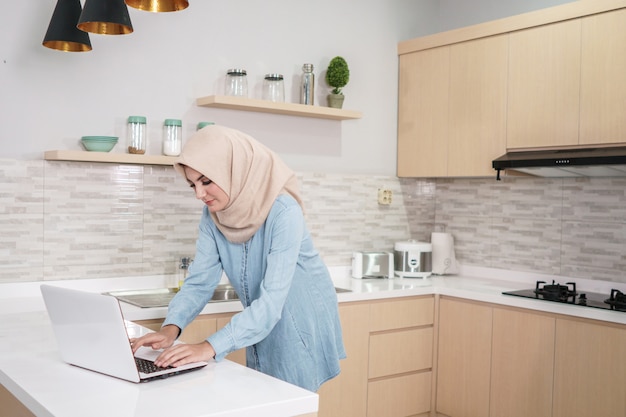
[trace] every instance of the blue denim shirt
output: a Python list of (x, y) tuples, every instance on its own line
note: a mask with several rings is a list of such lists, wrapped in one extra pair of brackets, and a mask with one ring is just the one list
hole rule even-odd
[(173, 324), (183, 329), (199, 314), (211, 297), (224, 271), (243, 303), (244, 310), (233, 316), (229, 324), (207, 338), (216, 352), (218, 361), (231, 352), (246, 346), (247, 366), (312, 391), (317, 391), (321, 384), (340, 373), (339, 359), (345, 358), (336, 293), (327, 268), (314, 247), (300, 206), (291, 196), (281, 195), (276, 200), (265, 222), (249, 241), (239, 244), (229, 242), (217, 228), (205, 207), (202, 216), (194, 261), (183, 286), (171, 302), (163, 325)]

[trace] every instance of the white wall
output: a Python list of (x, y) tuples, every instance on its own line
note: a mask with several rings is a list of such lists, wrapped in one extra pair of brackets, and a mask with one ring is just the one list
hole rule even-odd
[(445, 31), (457, 28), (481, 23), (506, 17), (533, 11), (575, 1), (576, 0), (469, 0), (439, 0), (438, 31)]
[[(345, 0), (276, 0), (261, 2), (256, 0), (222, 1), (194, 0), (184, 12), (155, 14), (129, 9), (135, 33), (115, 36), (91, 35), (93, 51), (84, 53), (66, 53), (45, 48), (41, 44), (56, 2), (52, 0), (8, 2), (0, 16), (0, 141), (0, 158), (41, 159), (43, 151), (51, 149), (80, 149), (79, 138), (84, 135), (117, 135), (121, 140), (113, 152), (124, 152), (125, 122), (128, 115), (146, 115), (149, 123), (149, 153), (160, 154), (161, 126), (165, 118), (183, 118), (185, 136), (191, 135), (198, 121), (213, 121), (246, 131), (281, 153), (290, 165), (298, 171), (311, 171), (396, 174), (397, 63), (396, 47), (400, 37), (415, 36), (429, 25), (413, 30), (414, 22), (406, 17), (419, 14), (420, 5), (432, 5), (433, 1)], [(223, 93), (223, 78), (227, 68), (240, 67), (248, 70), (251, 97), (260, 98), (260, 86), (264, 74), (275, 71), (285, 75), (287, 101), (298, 102), (298, 82), (303, 62), (313, 62), (317, 76), (315, 105), (325, 105), (327, 90), (323, 77), (328, 61), (337, 54), (345, 57), (351, 69), (351, 80), (344, 90), (346, 97), (344, 108), (363, 112), (363, 119), (343, 122), (196, 107), (196, 97)]]

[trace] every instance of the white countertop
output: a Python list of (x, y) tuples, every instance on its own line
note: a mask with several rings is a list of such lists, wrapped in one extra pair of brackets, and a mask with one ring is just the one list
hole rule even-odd
[[(60, 360), (39, 290), (40, 282), (0, 284), (0, 382), (39, 416), (142, 416), (167, 415), (190, 416), (288, 416), (316, 412), (318, 400), (317, 395), (228, 361), (211, 364), (203, 370), (143, 384), (134, 384), (69, 366)], [(346, 302), (436, 294), (622, 324), (626, 324), (626, 313), (504, 295), (503, 291), (533, 288), (537, 280), (562, 283), (574, 281), (580, 291), (607, 293), (613, 288), (626, 292), (626, 284), (568, 278), (539, 274), (470, 267), (462, 267), (458, 275), (417, 278), (370, 279), (362, 280), (351, 278), (349, 268), (330, 268), (335, 286), (351, 291), (338, 293), (339, 303)], [(47, 283), (98, 292), (132, 289), (163, 288), (164, 277), (134, 277), (129, 279), (61, 281)], [(165, 317), (166, 308), (143, 308), (121, 303), (125, 318), (130, 321)], [(206, 314), (241, 311), (242, 307), (238, 301), (209, 303), (202, 313)], [(32, 359), (29, 366), (21, 367)]]
[[(318, 410), (318, 395), (314, 393), (271, 377), (230, 361), (210, 362), (208, 366), (199, 370), (165, 379), (136, 384), (69, 365), (61, 360), (47, 315), (44, 311), (0, 315), (0, 382), (37, 416), (89, 417), (131, 417), (179, 416), (192, 417), (248, 417), (252, 415), (259, 417), (283, 417), (314, 413)], [(131, 324), (130, 334), (138, 334), (144, 329)]]

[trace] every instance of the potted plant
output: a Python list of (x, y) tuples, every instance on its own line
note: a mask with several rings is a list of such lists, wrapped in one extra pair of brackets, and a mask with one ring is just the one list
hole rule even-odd
[(347, 62), (341, 56), (335, 56), (330, 62), (326, 74), (326, 81), (329, 86), (333, 88), (327, 98), (329, 107), (338, 108), (342, 108), (344, 99), (344, 96), (341, 89), (348, 83), (350, 74)]

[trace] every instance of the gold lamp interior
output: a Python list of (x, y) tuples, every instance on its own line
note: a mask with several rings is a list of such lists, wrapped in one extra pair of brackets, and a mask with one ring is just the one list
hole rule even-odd
[(189, 6), (189, 2), (186, 0), (125, 0), (125, 3), (129, 6), (140, 10), (154, 12), (170, 12), (184, 10)]

